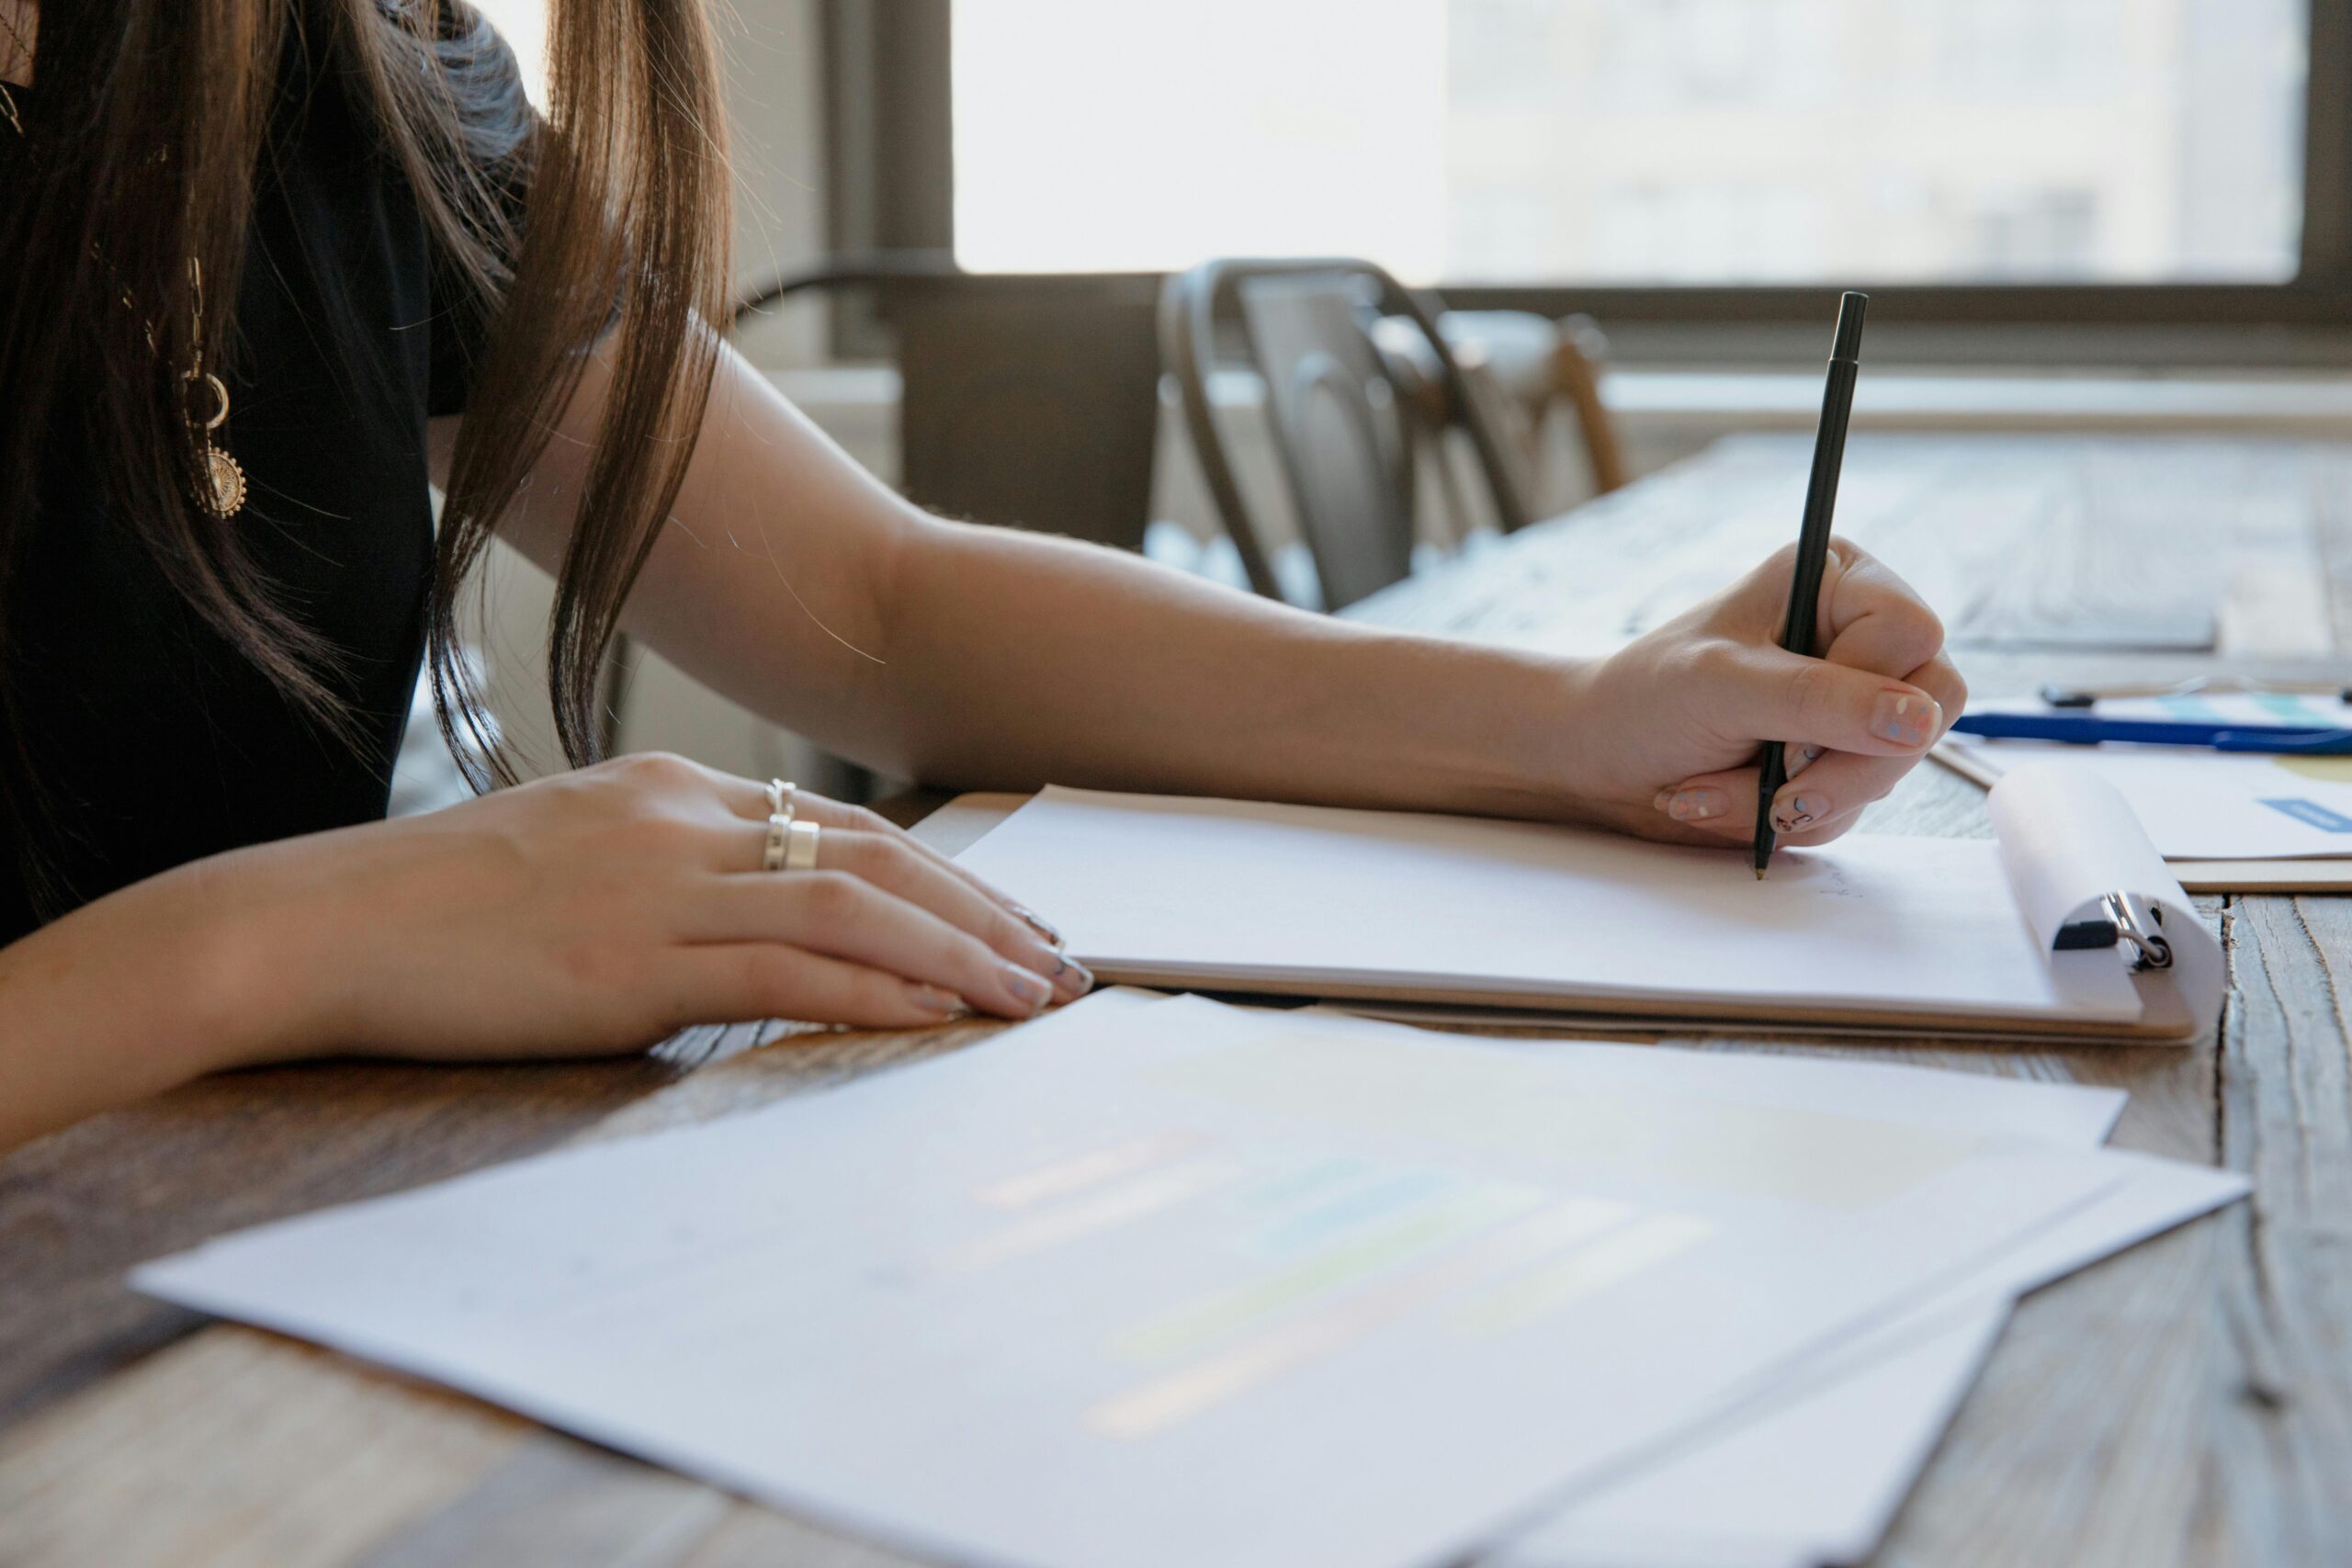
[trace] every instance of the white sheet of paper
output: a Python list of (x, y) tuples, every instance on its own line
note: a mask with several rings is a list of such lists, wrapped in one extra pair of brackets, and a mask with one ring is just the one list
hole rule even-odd
[(1998, 1337), (2014, 1297), (2243, 1197), (2251, 1188), (2242, 1174), (2118, 1154), (2135, 1168), (2120, 1186), (2007, 1252), (1996, 1263), (1844, 1346), (1786, 1370), (1792, 1389), (1768, 1393), (1677, 1450), (1598, 1487), (1512, 1540), (1498, 1555), (1512, 1568), (1751, 1568), (1860, 1562), (1875, 1549)]
[[(1999, 773), (2030, 761), (2058, 760), (2107, 779), (2125, 795), (2160, 855), (2177, 860), (2235, 860), (2352, 857), (2352, 757), (2285, 757), (2113, 743), (2091, 747), (2007, 740), (1952, 734), (1941, 744)], [(2293, 694), (2220, 694), (2102, 701), (2095, 711), (2102, 717), (2352, 728), (2352, 708), (2331, 697)], [(1971, 712), (2050, 712), (2037, 703), (1971, 704)]]
[(714, 1123), (575, 1150), (233, 1236), (139, 1271), (142, 1290), (320, 1340), (461, 1387), (598, 1440), (888, 1539), (988, 1562), (1114, 1568), (1442, 1562), (1557, 1487), (1762, 1386), (1788, 1358), (1842, 1340), (2115, 1185), (2112, 1156), (1983, 1145), (1910, 1124), (1577, 1075), (1572, 1058), (1428, 1040), (1335, 1038), (1324, 1026), (1182, 998), (1144, 1009), (1080, 1006), (969, 1052)]
[(1208, 972), (1235, 987), (1291, 983), (1559, 996), (1600, 1004), (1665, 998), (1850, 1013), (1932, 1014), (1959, 1022), (2057, 1018), (2126, 1023), (2143, 1016), (2142, 999), (2112, 952), (2043, 953), (2020, 917), (1995, 845), (1987, 841), (1853, 835), (1821, 849), (1783, 853), (1762, 884), (1724, 853), (1531, 823), (1050, 789), (1035, 798), (958, 857), (967, 867), (1059, 921), (1076, 953), (1103, 973), (1144, 985)]
[[(1860, 1561), (1874, 1548), (1973, 1380), (2009, 1312), (2009, 1299), (2243, 1196), (2250, 1188), (2242, 1174), (2123, 1155), (2129, 1176), (2120, 1186), (1873, 1331), (1783, 1370), (1781, 1386), (1668, 1453), (1598, 1485), (1499, 1551), (1512, 1568), (1760, 1568)], [(1562, 1041), (1493, 1042), (1509, 1048), (1571, 1056), (1586, 1079), (1673, 1087), (1910, 1124), (1950, 1137), (2027, 1140), (2087, 1150), (2102, 1143), (2126, 1102), (2121, 1090), (2026, 1081), (1892, 1064)]]

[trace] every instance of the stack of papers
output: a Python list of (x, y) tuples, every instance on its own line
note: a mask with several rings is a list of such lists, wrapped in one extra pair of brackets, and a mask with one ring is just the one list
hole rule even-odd
[(1111, 992), (962, 1054), (707, 1124), (583, 1148), (238, 1235), (141, 1269), (134, 1282), (156, 1295), (342, 1347), (751, 1495), (944, 1558), (1067, 1568), (1434, 1563), (1494, 1546), (1524, 1563), (1795, 1562), (1866, 1549), (1955, 1403), (2012, 1293), (2244, 1192), (2237, 1177), (2095, 1149), (2120, 1095), (1887, 1066), (1569, 1044), (1493, 1044), (1314, 1012), (1269, 1012)]

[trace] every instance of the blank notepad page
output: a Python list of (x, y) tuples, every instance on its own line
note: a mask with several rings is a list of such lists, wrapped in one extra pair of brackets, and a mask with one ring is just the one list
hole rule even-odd
[(2025, 926), (1993, 841), (1855, 835), (1821, 849), (1782, 852), (1760, 884), (1736, 852), (1654, 844), (1613, 834), (1532, 823), (1055, 789), (1045, 791), (959, 857), (961, 863), (1038, 909), (1068, 933), (1072, 952), (1120, 979), (1434, 992), (1611, 1001), (1973, 1017), (2138, 1021), (2142, 1000), (2112, 953), (2045, 953)]

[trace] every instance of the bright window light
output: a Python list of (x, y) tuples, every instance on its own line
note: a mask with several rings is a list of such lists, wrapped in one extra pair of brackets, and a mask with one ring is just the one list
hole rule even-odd
[(474, 0), (474, 4), (490, 20), (515, 53), (527, 96), (544, 113), (547, 103), (547, 38), (548, 0)]
[(1446, 237), (1430, 222), (1446, 190), (1446, 7), (1437, 0), (1187, 0), (1182, 5), (1103, 4), (1102, 0), (968, 0), (953, 7), (956, 226), (958, 259), (974, 270), (1158, 270), (1217, 254), (1374, 254), (1403, 272), (1427, 276), (1445, 261)]
[(1411, 279), (1667, 282), (2282, 281), (2299, 265), (2307, 23), (2304, 0), (1203, 0), (1153, 6), (1088, 0), (956, 0), (952, 11), (956, 245), (964, 265), (981, 271), (1161, 270), (1215, 254), (1340, 253), (1373, 256)]

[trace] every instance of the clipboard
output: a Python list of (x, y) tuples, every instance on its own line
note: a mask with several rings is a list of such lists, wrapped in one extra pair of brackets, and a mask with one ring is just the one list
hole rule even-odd
[(1399, 813), (1048, 789), (962, 852), (964, 865), (1056, 919), (1076, 955), (1105, 979), (1148, 987), (1633, 1021), (1784, 1026), (1875, 1034), (2188, 1042), (2218, 1019), (2223, 981), (2220, 943), (2110, 785), (2058, 764), (2015, 770), (1994, 794), (1995, 841), (1851, 835), (1822, 849), (1784, 852), (1772, 878), (1758, 884), (1732, 855), (1566, 827)]

